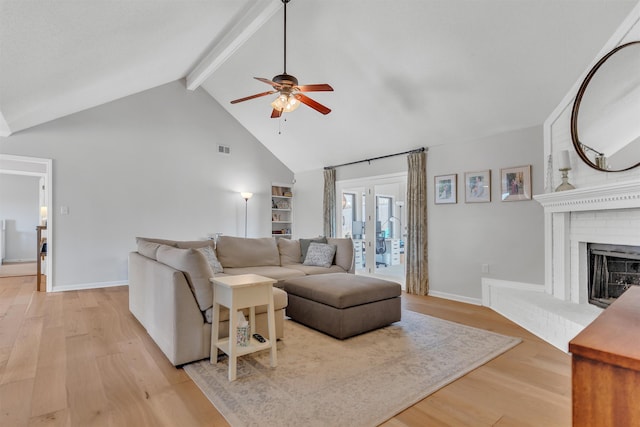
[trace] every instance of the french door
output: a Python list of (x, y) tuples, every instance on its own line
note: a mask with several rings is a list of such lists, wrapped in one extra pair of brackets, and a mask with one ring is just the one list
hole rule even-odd
[(385, 176), (371, 177), (365, 179), (338, 181), (336, 185), (338, 224), (338, 230), (341, 237), (351, 237), (354, 241), (356, 274), (385, 276), (404, 283), (405, 271), (404, 248), (406, 216), (405, 204), (406, 190), (406, 173)]

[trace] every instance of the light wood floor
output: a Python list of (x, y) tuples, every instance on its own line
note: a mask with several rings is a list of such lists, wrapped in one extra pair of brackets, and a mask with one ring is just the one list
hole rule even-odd
[[(0, 278), (0, 426), (224, 426), (228, 424), (184, 372), (172, 366), (128, 310), (128, 291), (126, 287), (47, 294), (35, 292), (35, 277)], [(570, 357), (488, 309), (436, 298), (405, 295), (403, 305), (408, 309), (480, 328), (523, 338), (523, 343), (428, 397), (385, 423), (386, 427), (411, 426), (569, 426), (571, 422), (570, 381)]]

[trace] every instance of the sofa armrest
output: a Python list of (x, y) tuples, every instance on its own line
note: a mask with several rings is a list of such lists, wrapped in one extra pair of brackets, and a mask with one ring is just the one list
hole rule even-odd
[(129, 276), (130, 310), (141, 323), (162, 351), (174, 365), (178, 365), (203, 358), (208, 356), (210, 340), (206, 339), (205, 321), (186, 279), (184, 273), (136, 253), (131, 253), (129, 259)]

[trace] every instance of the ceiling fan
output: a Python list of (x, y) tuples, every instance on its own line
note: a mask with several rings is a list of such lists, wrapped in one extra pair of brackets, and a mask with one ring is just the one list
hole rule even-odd
[(270, 104), (273, 108), (271, 118), (279, 118), (283, 112), (289, 112), (293, 111), (299, 107), (301, 103), (306, 105), (325, 115), (332, 111), (329, 108), (306, 96), (301, 92), (333, 91), (333, 88), (328, 84), (298, 85), (298, 79), (292, 75), (287, 74), (286, 69), (286, 9), (287, 3), (291, 0), (281, 0), (284, 5), (284, 69), (283, 73), (274, 77), (270, 80), (265, 78), (255, 77), (255, 79), (272, 86), (274, 90), (260, 93), (231, 101), (231, 104), (234, 104), (269, 95), (279, 93), (278, 97)]

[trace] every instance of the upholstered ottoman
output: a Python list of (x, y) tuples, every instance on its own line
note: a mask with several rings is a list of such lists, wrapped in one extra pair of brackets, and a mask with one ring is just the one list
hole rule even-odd
[(397, 283), (374, 278), (346, 273), (331, 273), (287, 279), (283, 282), (283, 287), (288, 295), (288, 304), (285, 314), (295, 321), (323, 332), (340, 339), (346, 338), (382, 327), (394, 322), (401, 320), (401, 286)]

